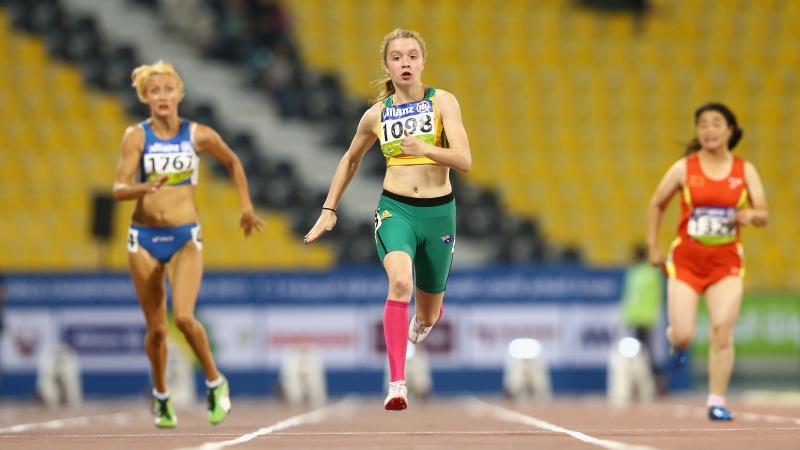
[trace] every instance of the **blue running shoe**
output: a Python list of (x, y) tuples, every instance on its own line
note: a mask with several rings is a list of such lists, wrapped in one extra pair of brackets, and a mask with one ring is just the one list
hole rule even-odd
[(708, 410), (708, 416), (710, 420), (715, 421), (731, 421), (735, 418), (728, 410), (725, 406), (710, 406)]
[(675, 367), (681, 367), (685, 365), (688, 361), (688, 355), (684, 349), (682, 349), (670, 346), (669, 350), (669, 354), (672, 360)]

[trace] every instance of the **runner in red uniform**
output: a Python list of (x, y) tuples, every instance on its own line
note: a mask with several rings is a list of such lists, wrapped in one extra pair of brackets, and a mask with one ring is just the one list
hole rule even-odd
[[(686, 156), (675, 163), (664, 176), (651, 200), (648, 212), (648, 241), (650, 263), (659, 266), (664, 264), (668, 275), (668, 309), (669, 325), (667, 333), (677, 365), (686, 362), (685, 350), (695, 335), (697, 307), (700, 295), (704, 295), (710, 315), (709, 389), (708, 403), (710, 420), (733, 420), (732, 416), (725, 406), (725, 398), (734, 360), (733, 331), (740, 307), (743, 288), (743, 250), (739, 240), (739, 227), (751, 224), (758, 227), (766, 225), (768, 218), (767, 204), (760, 178), (753, 164), (730, 154), (743, 133), (733, 113), (724, 104), (708, 103), (694, 113), (697, 135), (687, 148)], [(673, 242), (666, 264), (658, 244), (663, 212), (676, 193), (681, 193), (681, 216), (678, 228), (678, 238)]]

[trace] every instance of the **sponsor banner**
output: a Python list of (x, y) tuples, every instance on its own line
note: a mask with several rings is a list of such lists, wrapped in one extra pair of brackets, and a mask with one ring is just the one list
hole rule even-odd
[(452, 272), (448, 282), (447, 302), (464, 302), (485, 303), (508, 302), (529, 304), (534, 303), (552, 303), (563, 304), (567, 302), (584, 303), (617, 303), (620, 299), (622, 271), (614, 269), (605, 270), (593, 269), (549, 267), (517, 266), (510, 266), (505, 268), (479, 269)]
[(91, 356), (139, 354), (143, 345), (145, 334), (145, 327), (141, 325), (109, 324), (71, 324), (65, 326), (62, 332), (62, 341), (83, 355)]
[(566, 353), (561, 347), (563, 343), (561, 338), (562, 330), (565, 325), (560, 322), (561, 314), (558, 306), (523, 306), (497, 305), (492, 307), (486, 306), (478, 306), (471, 308), (466, 316), (468, 317), (460, 333), (460, 339), (465, 347), (470, 349), (466, 357), (466, 364), (478, 367), (495, 367), (503, 364), (508, 355), (508, 346), (511, 341), (518, 338), (534, 338), (542, 344), (543, 356), (552, 365), (562, 363)]
[[(734, 332), (734, 336), (737, 362), (751, 357), (796, 360), (800, 354), (800, 296), (788, 294), (768, 294), (745, 294)], [(694, 353), (705, 359), (708, 353), (709, 335), (709, 318), (706, 303), (702, 301), (698, 316)]]
[[(387, 287), (386, 275), (380, 267), (344, 268), (329, 272), (240, 274), (224, 273), (205, 273), (199, 297), (199, 305), (218, 304), (228, 306), (232, 304), (260, 305), (282, 304), (289, 306), (326, 303), (338, 305), (367, 303), (382, 307)], [(533, 266), (511, 266), (486, 269), (455, 270), (450, 277), (446, 296), (448, 304), (509, 302), (520, 303), (614, 303), (618, 302), (622, 270), (593, 270), (573, 268), (545, 268)], [(51, 306), (84, 305), (135, 306), (137, 302), (129, 274), (83, 275), (8, 275), (6, 285), (8, 306)]]
[(125, 371), (130, 370), (148, 370), (149, 364), (144, 347), (146, 328), (142, 313), (139, 309), (130, 308), (76, 309), (63, 309), (58, 325), (61, 331), (60, 339), (78, 353), (81, 368), (85, 370)]
[(255, 367), (261, 353), (259, 346), (257, 345), (256, 322), (257, 317), (263, 315), (257, 308), (241, 307), (222, 308), (218, 307), (207, 307), (201, 309), (198, 313), (199, 318), (206, 328), (210, 344), (217, 363), (221, 368), (242, 369), (249, 369)]
[[(344, 268), (322, 273), (206, 273), (202, 286), (196, 314), (206, 324), (216, 359), (223, 369), (277, 369), (284, 353), (293, 349), (312, 346), (320, 352), (328, 369), (381, 368), (386, 364), (382, 322), (387, 277), (380, 267), (372, 268)], [(501, 367), (511, 338), (532, 336), (543, 342), (545, 355), (553, 365), (601, 363), (605, 357), (597, 342), (605, 339), (604, 331), (595, 329), (598, 312), (616, 308), (622, 272), (618, 270), (596, 270), (516, 266), (453, 271), (447, 288), (445, 316), (423, 345), (434, 368)], [(77, 349), (83, 370), (147, 370), (149, 366), (143, 346), (145, 325), (128, 273), (115, 274), (9, 275), (6, 280), (8, 328), (3, 341), (3, 360), (9, 370), (33, 371), (43, 348), (63, 341)], [(581, 309), (588, 308), (591, 312), (581, 316)]]
[(108, 274), (98, 275), (90, 274), (58, 275), (7, 275), (5, 288), (8, 306), (18, 305), (27, 306), (36, 304), (59, 305), (94, 303), (99, 302), (129, 306), (137, 304), (135, 293), (129, 274)]
[(359, 313), (362, 320), (362, 325), (367, 333), (366, 342), (367, 347), (362, 355), (361, 362), (363, 366), (375, 369), (382, 369), (387, 365), (386, 348), (383, 327), (383, 319), (384, 309), (382, 305), (363, 309)]
[[(349, 306), (334, 308), (202, 308), (198, 316), (206, 326), (216, 361), (224, 369), (278, 368), (286, 351), (313, 347), (320, 352), (326, 367), (337, 369), (358, 367), (382, 368), (386, 362), (382, 317), (384, 312), (379, 308), (359, 309)], [(514, 305), (498, 305), (493, 307), (475, 306), (450, 306), (444, 317), (421, 346), (429, 354), (432, 368), (497, 367), (503, 363), (510, 341), (519, 337), (534, 337), (542, 343), (544, 355), (552, 366), (573, 365), (604, 365), (616, 318), (614, 311), (598, 310), (583, 314), (579, 308), (544, 305), (525, 307)], [(7, 358), (14, 370), (33, 370), (36, 360), (27, 348), (36, 345), (37, 351), (45, 343), (65, 342), (76, 349), (84, 370), (145, 370), (149, 367), (143, 347), (145, 325), (128, 317), (114, 317), (118, 309), (90, 312), (80, 308), (65, 310), (61, 315), (39, 317), (30, 329), (9, 331), (4, 342), (4, 354), (23, 354), (28, 356)], [(12, 343), (19, 349), (12, 352), (7, 349)]]
[(287, 352), (312, 350), (318, 352), (325, 366), (332, 369), (361, 366), (363, 357), (367, 352), (367, 339), (368, 334), (364, 328), (365, 324), (354, 308), (349, 307), (326, 307), (324, 308), (273, 308), (261, 310), (258, 320), (257, 333), (261, 362), (270, 368), (278, 368)]
[(578, 305), (574, 304), (561, 310), (561, 320), (560, 325), (563, 330), (562, 336), (563, 340), (561, 349), (567, 353), (563, 359), (564, 365), (575, 367), (593, 367), (604, 366), (608, 363), (610, 349), (621, 336), (619, 308), (615, 305)]
[(551, 367), (591, 367), (604, 366), (608, 359), (609, 346), (614, 339), (617, 328), (618, 313), (615, 305), (598, 305), (584, 306), (567, 304), (563, 305), (536, 305), (524, 307), (519, 306), (499, 305), (491, 307), (479, 306), (469, 308), (468, 320), (464, 322), (459, 339), (464, 347), (463, 362), (472, 367), (498, 367), (508, 356), (508, 346), (512, 340), (519, 338), (532, 338), (538, 340), (542, 347), (542, 354)]
[(41, 309), (27, 309), (19, 310), (9, 309), (5, 314), (6, 328), (1, 336), (0, 345), (0, 364), (2, 364), (2, 371), (26, 371), (31, 372), (36, 370), (43, 358), (52, 353), (59, 340), (59, 330), (57, 318), (49, 310)]
[[(427, 352), (429, 362), (434, 369), (444, 369), (464, 367), (467, 361), (466, 357), (473, 351), (464, 345), (465, 343), (459, 336), (463, 328), (470, 325), (465, 317), (465, 313), (469, 308), (461, 306), (451, 306), (445, 305), (445, 312), (442, 318), (423, 342), (417, 347)], [(414, 315), (412, 303), (411, 317)]]

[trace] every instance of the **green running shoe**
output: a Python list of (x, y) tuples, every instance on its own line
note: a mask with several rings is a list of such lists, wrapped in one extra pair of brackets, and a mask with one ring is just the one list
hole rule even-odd
[(155, 425), (159, 428), (175, 428), (177, 425), (177, 419), (172, 406), (170, 398), (163, 400), (156, 398), (154, 398), (153, 412), (155, 416)]
[(227, 379), (223, 377), (223, 382), (215, 388), (209, 388), (207, 396), (208, 404), (208, 420), (212, 425), (216, 425), (222, 422), (228, 414), (231, 408), (231, 403), (229, 393), (229, 385)]

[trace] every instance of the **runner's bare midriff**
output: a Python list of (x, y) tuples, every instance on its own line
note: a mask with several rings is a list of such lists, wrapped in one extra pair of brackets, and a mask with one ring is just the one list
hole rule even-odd
[(449, 178), (449, 168), (441, 165), (427, 165), (391, 166), (387, 168), (383, 186), (386, 190), (396, 194), (409, 197), (426, 198), (433, 198), (448, 195), (452, 190)]
[(181, 186), (165, 186), (154, 192), (138, 200), (132, 218), (132, 222), (137, 225), (156, 227), (163, 227), (183, 225), (197, 222), (198, 214), (195, 202), (195, 187), (191, 185), (183, 185)]

